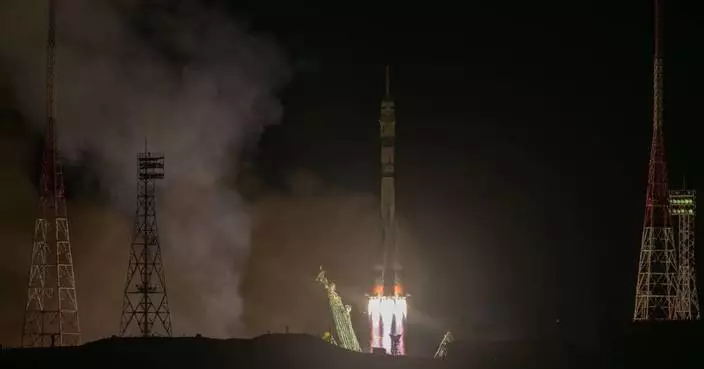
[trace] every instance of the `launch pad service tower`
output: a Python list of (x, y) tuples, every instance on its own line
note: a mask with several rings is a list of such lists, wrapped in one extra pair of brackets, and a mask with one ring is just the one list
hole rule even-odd
[(383, 350), (386, 354), (397, 355), (405, 355), (405, 346), (404, 339), (407, 314), (407, 304), (406, 297), (400, 277), (401, 267), (398, 258), (398, 250), (396, 242), (397, 228), (395, 217), (395, 189), (394, 178), (395, 130), (395, 104), (390, 94), (389, 69), (387, 65), (386, 74), (385, 95), (381, 103), (380, 131), (381, 151), (381, 179), (380, 212), (382, 223), (382, 257), (381, 264), (376, 265), (377, 276), (373, 290), (368, 302), (368, 310), (370, 325), (370, 350), (374, 352)]

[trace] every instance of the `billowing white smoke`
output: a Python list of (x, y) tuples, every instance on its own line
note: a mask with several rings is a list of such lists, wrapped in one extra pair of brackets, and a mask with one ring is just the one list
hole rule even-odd
[[(101, 0), (57, 1), (58, 33), (57, 77), (59, 144), (63, 154), (74, 159), (78, 153), (87, 151), (99, 157), (101, 183), (110, 192), (112, 207), (129, 216), (135, 207), (136, 153), (142, 150), (147, 137), (150, 150), (162, 152), (166, 155), (166, 175), (157, 194), (160, 232), (166, 263), (167, 280), (174, 283), (170, 290), (175, 333), (223, 336), (237, 333), (241, 302), (238, 294), (239, 268), (248, 252), (250, 231), (248, 216), (239, 196), (223, 179), (235, 177), (237, 170), (237, 154), (247, 141), (257, 138), (265, 125), (278, 122), (282, 108), (274, 93), (289, 77), (288, 63), (281, 52), (270, 40), (252, 34), (227, 18), (223, 12), (182, 1), (168, 1), (170, 10), (155, 3)], [(33, 43), (37, 51), (32, 63), (16, 69), (17, 86), (28, 116), (43, 124), (42, 43)], [(33, 13), (43, 34), (46, 11), (35, 5)], [(121, 273), (114, 278), (123, 281), (129, 244), (123, 244), (126, 259), (119, 261)], [(107, 324), (104, 334), (112, 334), (117, 326)], [(104, 317), (109, 322), (118, 321), (118, 316)], [(31, 41), (45, 41), (35, 34)], [(21, 4), (26, 0), (3, 0)], [(84, 302), (80, 308), (91, 309)], [(111, 295), (120, 291), (104, 291)]]

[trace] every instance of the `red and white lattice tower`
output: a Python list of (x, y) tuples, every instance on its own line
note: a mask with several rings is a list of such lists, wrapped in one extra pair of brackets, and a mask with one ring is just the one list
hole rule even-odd
[(55, 58), (56, 54), (55, 39), (55, 7), (54, 0), (49, 0), (49, 19), (47, 49), (46, 82), (46, 113), (47, 117), (44, 148), (41, 165), (39, 211), (35, 224), (22, 335), (20, 344), (24, 347), (70, 346), (81, 344), (81, 338), (76, 290), (62, 168), (58, 158), (56, 126)]
[(655, 31), (653, 77), (653, 128), (648, 175), (645, 214), (640, 252), (633, 321), (664, 320), (672, 320), (677, 318), (677, 257), (673, 234), (671, 215), (669, 211), (667, 169), (664, 146), (662, 113), (663, 97), (662, 79), (663, 73), (660, 39), (660, 15), (661, 5), (659, 0), (655, 0)]
[(405, 355), (405, 331), (407, 316), (407, 301), (401, 278), (401, 266), (399, 259), (397, 240), (397, 225), (395, 215), (395, 185), (394, 181), (395, 163), (395, 104), (390, 93), (390, 74), (387, 66), (386, 73), (385, 95), (381, 103), (380, 129), (381, 151), (381, 191), (380, 214), (382, 222), (382, 254), (380, 262), (376, 267), (378, 273), (372, 293), (369, 297), (368, 308), (370, 327), (370, 350), (374, 352), (381, 351), (393, 355)]

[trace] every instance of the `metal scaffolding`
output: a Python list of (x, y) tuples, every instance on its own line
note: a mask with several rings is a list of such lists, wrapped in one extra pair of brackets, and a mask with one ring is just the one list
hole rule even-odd
[(438, 348), (434, 356), (434, 358), (443, 358), (447, 356), (448, 345), (452, 343), (454, 341), (454, 337), (450, 331), (449, 331), (444, 334), (444, 335)]
[(157, 229), (155, 196), (156, 180), (164, 178), (164, 156), (148, 152), (145, 148), (145, 152), (138, 155), (138, 183), (137, 206), (133, 238), (130, 251), (128, 270), (124, 292), (120, 329), (120, 336), (172, 336), (172, 330), (165, 275)]
[(676, 313), (679, 320), (698, 320), (700, 317), (696, 279), (695, 256), (695, 228), (696, 206), (696, 192), (693, 190), (676, 190), (670, 191), (669, 199), (670, 207), (670, 213), (674, 218), (677, 229), (678, 263), (678, 289)]
[(22, 347), (72, 346), (81, 344), (81, 336), (75, 280), (62, 167), (58, 159), (56, 118), (55, 64), (56, 50), (55, 41), (56, 29), (54, 0), (49, 0), (49, 19), (47, 49), (46, 80), (46, 111), (47, 117), (44, 148), (41, 165), (39, 214), (35, 222), (31, 260), (28, 279), (27, 296), (21, 341)]
[(655, 48), (653, 70), (653, 124), (644, 221), (639, 260), (633, 321), (662, 320), (676, 320), (677, 292), (677, 265), (676, 254), (669, 210), (667, 170), (663, 133), (662, 106), (663, 97), (662, 86), (662, 59), (660, 53), (660, 7), (659, 0), (655, 0)]
[(361, 352), (361, 348), (353, 328), (350, 315), (351, 307), (343, 304), (342, 299), (336, 291), (335, 284), (327, 279), (325, 272), (321, 267), (320, 272), (315, 280), (323, 285), (327, 292), (328, 297), (331, 310), (337, 333), (338, 341), (338, 345), (346, 349), (353, 351)]

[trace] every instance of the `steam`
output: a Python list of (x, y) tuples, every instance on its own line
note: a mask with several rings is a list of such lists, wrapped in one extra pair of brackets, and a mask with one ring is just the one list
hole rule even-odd
[[(203, 7), (193, 2), (175, 1), (167, 7), (148, 3), (104, 0), (59, 1), (57, 73), (59, 148), (69, 160), (78, 160), (85, 151), (98, 158), (100, 183), (109, 194), (109, 205), (100, 211), (110, 213), (123, 221), (99, 223), (107, 229), (75, 229), (74, 233), (84, 234), (86, 243), (81, 244), (74, 238), (77, 270), (80, 305), (83, 311), (94, 309), (93, 304), (109, 295), (119, 297), (126, 267), (131, 217), (135, 206), (136, 153), (143, 150), (147, 138), (150, 150), (165, 153), (166, 175), (157, 192), (159, 224), (175, 330), (177, 334), (201, 334), (218, 337), (240, 334), (241, 299), (238, 293), (241, 266), (249, 251), (250, 222), (244, 203), (228, 182), (238, 171), (238, 154), (244, 146), (258, 137), (266, 125), (278, 122), (283, 110), (274, 93), (289, 79), (289, 68), (285, 57), (271, 40), (258, 36), (228, 19), (220, 9)], [(11, 61), (24, 114), (36, 122), (43, 123), (43, 51), (41, 32), (29, 36), (36, 51), (22, 54), (18, 49), (0, 50), (5, 61)], [(85, 264), (99, 262), (117, 264), (106, 268), (110, 275), (110, 291), (92, 285)], [(46, 9), (25, 4), (16, 7), (32, 15), (38, 27), (45, 30)], [(105, 324), (94, 332), (95, 336), (114, 334), (117, 326)], [(122, 255), (123, 262), (105, 260), (107, 255)], [(72, 216), (81, 212), (74, 207), (69, 210)], [(16, 4), (29, 3), (24, 0), (10, 0)]]
[[(247, 262), (243, 294), (245, 303), (243, 318), (252, 333), (283, 332), (287, 327), (292, 332), (303, 332), (321, 334), (332, 327), (328, 298), (322, 286), (314, 280), (321, 266), (327, 271), (344, 303), (352, 305), (351, 318), (359, 339), (363, 346), (368, 344), (367, 295), (370, 291), (374, 277), (373, 265), (378, 261), (379, 242), (381, 235), (378, 198), (371, 193), (352, 191), (329, 182), (312, 171), (300, 169), (289, 173), (284, 191), (262, 188), (244, 192), (250, 196), (256, 193), (252, 221), (252, 256)], [(422, 256), (422, 246), (406, 222), (401, 218), (399, 224), (400, 232), (398, 240), (403, 264), (408, 273), (403, 276), (413, 294), (409, 318), (415, 332), (420, 336), (418, 328), (439, 336), (447, 324), (417, 309), (420, 302), (426, 299), (425, 294), (433, 288), (427, 281), (427, 267)], [(240, 177), (255, 183), (260, 182), (247, 176)]]

